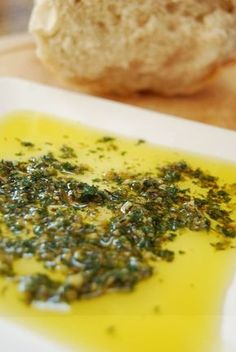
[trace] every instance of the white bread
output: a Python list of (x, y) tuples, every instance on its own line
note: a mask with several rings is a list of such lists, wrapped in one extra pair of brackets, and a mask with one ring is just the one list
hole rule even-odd
[(35, 37), (37, 45), (37, 53), (41, 60), (58, 74), (74, 80), (89, 82), (98, 86), (104, 91), (110, 91), (123, 94), (136, 91), (152, 91), (168, 95), (189, 94), (201, 88), (215, 70), (230, 61), (236, 59), (236, 0), (36, 0), (30, 23), (30, 30)]

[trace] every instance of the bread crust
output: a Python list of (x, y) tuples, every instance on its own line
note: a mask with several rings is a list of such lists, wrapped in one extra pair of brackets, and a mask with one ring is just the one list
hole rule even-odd
[(214, 74), (222, 67), (230, 61), (236, 60), (236, 0), (207, 0), (203, 1), (195, 0), (98, 0), (37, 0), (31, 18), (30, 29), (35, 37), (37, 45), (37, 54), (44, 64), (58, 74), (75, 82), (84, 83), (97, 91), (124, 94), (140, 91), (151, 91), (170, 96), (191, 94), (203, 88)]

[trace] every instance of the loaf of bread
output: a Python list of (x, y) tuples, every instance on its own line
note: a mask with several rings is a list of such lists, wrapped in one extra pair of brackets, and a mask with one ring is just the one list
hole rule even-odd
[(123, 94), (138, 91), (152, 91), (167, 95), (190, 94), (200, 89), (218, 68), (231, 61), (236, 59), (236, 0), (36, 0), (30, 23), (30, 29), (36, 40), (38, 57), (48, 66), (58, 74), (79, 82), (88, 82), (101, 90)]

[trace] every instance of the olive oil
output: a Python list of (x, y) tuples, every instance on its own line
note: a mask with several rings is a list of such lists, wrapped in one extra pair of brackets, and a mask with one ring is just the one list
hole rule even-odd
[[(61, 310), (54, 311), (42, 306), (26, 305), (15, 285), (0, 279), (1, 294), (0, 299), (0, 314), (6, 318), (27, 326), (50, 338), (74, 350), (80, 349), (98, 351), (182, 351), (224, 351), (221, 335), (221, 318), (226, 293), (236, 269), (235, 249), (233, 240), (231, 247), (225, 250), (218, 250), (212, 245), (220, 240), (220, 236), (212, 232), (196, 232), (186, 230), (168, 246), (177, 254), (173, 263), (160, 261), (154, 264), (155, 275), (139, 283), (132, 292), (115, 292), (91, 299), (83, 299), (69, 306), (61, 305)], [(39, 156), (48, 152), (58, 152), (62, 145), (67, 145), (76, 152), (82, 165), (93, 165), (93, 176), (85, 174), (80, 176), (82, 182), (90, 182), (95, 178), (99, 179), (112, 169), (118, 172), (153, 172), (158, 166), (183, 160), (189, 163), (195, 168), (200, 168), (218, 177), (222, 184), (235, 184), (236, 165), (217, 160), (201, 157), (176, 150), (168, 150), (138, 141), (110, 137), (101, 132), (84, 127), (79, 124), (72, 124), (36, 113), (28, 112), (17, 112), (5, 117), (0, 125), (0, 159), (13, 160), (25, 160), (32, 156)], [(19, 263), (18, 271), (25, 273), (38, 270), (38, 263), (26, 258)], [(235, 202), (232, 202), (232, 216), (236, 219)], [(67, 148), (63, 153), (69, 153)]]

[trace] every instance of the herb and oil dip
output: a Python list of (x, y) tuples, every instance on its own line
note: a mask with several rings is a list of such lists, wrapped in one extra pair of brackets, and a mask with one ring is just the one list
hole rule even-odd
[(152, 351), (155, 345), (164, 351), (209, 351), (212, 336), (217, 344), (219, 322), (213, 315), (220, 314), (225, 292), (235, 269), (236, 221), (236, 166), (215, 160), (201, 158), (182, 152), (151, 146), (143, 140), (128, 140), (101, 133), (79, 125), (66, 123), (37, 113), (23, 112), (10, 114), (1, 121), (0, 132), (0, 314), (28, 315), (29, 325), (74, 346), (84, 345), (91, 349), (115, 351), (143, 350)]

